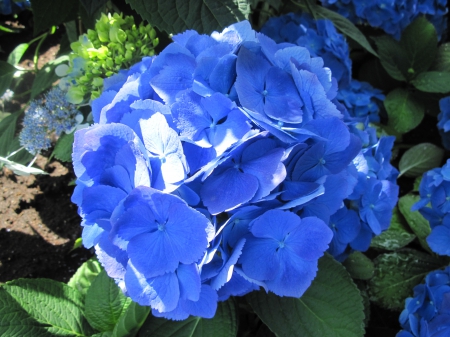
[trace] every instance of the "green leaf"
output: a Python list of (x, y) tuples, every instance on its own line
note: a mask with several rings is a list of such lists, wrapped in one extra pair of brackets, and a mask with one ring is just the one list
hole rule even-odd
[(26, 337), (45, 336), (46, 332), (45, 325), (37, 321), (27, 313), (11, 295), (6, 291), (4, 287), (0, 286), (0, 336), (17, 336)]
[(400, 198), (398, 203), (398, 207), (402, 215), (403, 215), (412, 231), (414, 232), (423, 248), (428, 251), (431, 252), (431, 251), (426, 241), (426, 237), (431, 233), (431, 229), (428, 221), (421, 215), (419, 211), (411, 211), (411, 207), (420, 200), (420, 196), (415, 195), (411, 194), (406, 194)]
[(436, 54), (435, 59), (430, 69), (430, 70), (444, 72), (450, 72), (450, 41), (439, 46)]
[(424, 277), (431, 271), (445, 266), (445, 261), (433, 257), (427, 254), (414, 250), (406, 250), (397, 252), (382, 254), (377, 257), (374, 261), (375, 267), (375, 272), (374, 276), (369, 282), (369, 289), (370, 299), (375, 302), (388, 309), (398, 310), (403, 308), (405, 299), (412, 295), (413, 287), (421, 282)]
[(428, 71), (430, 72), (425, 72), (421, 73), (413, 80), (411, 82), (416, 88), (422, 91), (432, 93), (446, 93), (450, 92), (450, 72)]
[(397, 206), (393, 210), (393, 215), (391, 221), (390, 226), (388, 230), (383, 232), (379, 235), (373, 238), (371, 243), (371, 247), (389, 250), (396, 250), (404, 247), (414, 240), (416, 237), (416, 235), (412, 233), (406, 223), (406, 221), (399, 211)]
[[(22, 150), (11, 156), (8, 159), (16, 163), (23, 164), (28, 164), (34, 157), (35, 156), (27, 151), (27, 150), (23, 149)], [(16, 151), (21, 148), (21, 145), (19, 140), (19, 136), (17, 135), (10, 144), (10, 149), (6, 152), (11, 153), (15, 151)]]
[(86, 11), (89, 16), (92, 16), (94, 13), (108, 2), (108, 0), (79, 0), (82, 5)]
[(31, 0), (32, 10), (33, 8), (34, 28), (34, 34), (36, 35), (42, 31), (49, 29), (53, 26), (57, 26), (65, 22), (73, 20), (77, 18), (78, 8), (78, 0), (66, 0), (62, 1), (58, 0)]
[(12, 65), (15, 66), (19, 63), (22, 57), (26, 51), (28, 49), (29, 45), (28, 43), (24, 43), (17, 45), (14, 50), (10, 53), (8, 57), (7, 62)]
[(422, 180), (422, 176), (418, 176), (415, 180), (414, 182), (413, 189), (414, 192), (419, 192), (419, 190), (420, 184)]
[(51, 156), (53, 156), (59, 160), (65, 162), (71, 162), (72, 160), (72, 150), (74, 139), (74, 132), (73, 132), (69, 134), (64, 133), (58, 140), (53, 151)]
[(388, 125), (394, 128), (398, 133), (405, 133), (413, 129), (419, 125), (424, 116), (424, 110), (419, 101), (415, 99), (412, 93), (402, 88), (397, 88), (390, 92), (386, 97), (384, 103), (389, 118)]
[(91, 259), (83, 263), (77, 270), (68, 283), (68, 286), (78, 290), (81, 294), (85, 295), (88, 289), (93, 281), (102, 270), (100, 263), (96, 259), (92, 258)]
[(347, 257), (347, 258), (343, 263), (344, 266), (349, 273), (352, 278), (357, 279), (366, 280), (370, 279), (373, 275), (374, 271), (374, 266), (372, 261), (361, 252), (355, 251)]
[[(18, 306), (27, 313), (27, 322), (39, 322), (46, 333), (40, 336), (91, 336), (94, 332), (83, 315), (83, 296), (76, 290), (62, 283), (49, 279), (19, 279), (7, 283), (2, 286), (2, 300), (5, 301), (5, 297), (7, 301), (14, 299), (18, 305), (12, 305), (1, 309), (6, 315), (10, 315), (10, 320), (5, 322), (2, 314), (2, 328), (10, 329), (13, 325), (22, 325), (17, 316), (24, 316), (22, 310), (18, 315), (14, 315), (17, 310)], [(5, 292), (9, 297), (4, 296)]]
[(401, 81), (405, 81), (406, 77), (403, 70), (402, 64), (404, 65), (407, 61), (407, 56), (401, 48), (399, 44), (395, 39), (391, 37), (386, 35), (371, 38), (375, 41), (377, 48), (378, 54), (382, 65), (389, 75), (396, 80)]
[(103, 269), (93, 281), (86, 294), (85, 303), (85, 314), (88, 321), (92, 327), (100, 331), (108, 331), (113, 330), (121, 315), (124, 313), (131, 302), (131, 299), (125, 296), (112, 278), (111, 279)]
[(250, 12), (250, 6), (246, 0), (155, 0), (151, 1), (141, 0), (126, 0), (127, 3), (144, 19), (159, 29), (165, 31), (170, 34), (175, 34), (192, 28), (201, 34), (209, 34), (214, 30), (220, 31), (229, 25), (246, 19)]
[(17, 70), (14, 66), (7, 62), (1, 61), (0, 62), (0, 96), (2, 96), (10, 86), (13, 78), (14, 74)]
[(437, 146), (431, 143), (422, 143), (412, 147), (405, 152), (400, 160), (399, 165), (399, 170), (400, 172), (399, 177), (405, 174), (405, 176), (414, 178), (421, 175), (425, 172), (435, 167), (440, 166), (444, 155), (444, 150)]
[(135, 336), (146, 320), (150, 312), (150, 307), (141, 306), (135, 302), (131, 302), (124, 314), (120, 317), (118, 322), (112, 332), (111, 337), (131, 337)]
[(311, 285), (301, 298), (281, 297), (274, 294), (261, 291), (249, 293), (246, 297), (250, 305), (265, 324), (278, 336), (333, 337), (351, 337), (364, 335), (363, 322), (364, 318), (362, 298), (358, 289), (343, 266), (329, 255), (325, 255), (319, 261), (318, 273)]
[(224, 302), (219, 302), (215, 316), (211, 319), (206, 319), (191, 316), (185, 320), (181, 321), (173, 321), (155, 317), (150, 315), (139, 332), (139, 336), (166, 337), (199, 337), (203, 336), (226, 337), (233, 337), (237, 335), (237, 305), (234, 299), (231, 298)]
[(438, 40), (436, 31), (433, 25), (423, 16), (419, 16), (409, 25), (405, 29), (402, 34), (400, 41), (400, 45), (402, 49), (407, 54), (408, 63), (404, 66), (408, 68), (408, 74), (411, 74), (411, 78), (413, 78), (417, 75), (428, 70), (434, 61), (437, 51), (437, 46)]
[(19, 111), (4, 118), (0, 123), (0, 156), (6, 157), (10, 153), (14, 150), (17, 150), (11, 148), (11, 144), (14, 138), (16, 129), (17, 120), (22, 112)]
[(37, 72), (35, 79), (32, 86), (31, 93), (31, 99), (33, 99), (41, 93), (52, 86), (53, 83), (59, 79), (55, 72), (55, 68), (59, 65), (69, 60), (69, 56), (61, 56), (55, 60), (47, 63), (46, 65)]
[(355, 41), (359, 44), (365, 49), (372, 54), (378, 57), (378, 55), (372, 47), (369, 42), (361, 31), (350, 21), (346, 18), (339, 14), (326, 8), (321, 6), (314, 5), (311, 6), (313, 13), (317, 15), (317, 17), (331, 20), (337, 29), (342, 33)]

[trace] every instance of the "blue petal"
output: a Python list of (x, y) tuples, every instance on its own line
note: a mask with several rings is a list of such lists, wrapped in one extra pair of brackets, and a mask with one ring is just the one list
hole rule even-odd
[(177, 269), (176, 273), (178, 277), (179, 281), (180, 293), (180, 298), (185, 300), (198, 301), (200, 296), (201, 282), (199, 273), (198, 268), (196, 264), (191, 264), (187, 265), (183, 264), (180, 264)]

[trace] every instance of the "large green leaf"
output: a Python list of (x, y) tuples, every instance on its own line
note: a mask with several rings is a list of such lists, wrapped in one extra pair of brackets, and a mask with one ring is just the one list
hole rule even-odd
[(10, 153), (12, 152), (11, 144), (14, 138), (15, 134), (16, 127), (17, 121), (22, 112), (19, 111), (15, 113), (8, 116), (1, 120), (0, 125), (0, 156), (6, 157)]
[(271, 293), (266, 293), (262, 291), (249, 293), (246, 297), (250, 305), (261, 319), (277, 336), (328, 337), (351, 337), (364, 335), (363, 322), (364, 318), (362, 298), (358, 289), (343, 266), (327, 254), (319, 260), (318, 274), (308, 289), (301, 298), (280, 297)]
[(425, 92), (436, 93), (446, 93), (450, 92), (450, 72), (428, 71), (430, 72), (423, 72), (419, 74), (416, 78), (410, 82), (418, 89)]
[(87, 291), (85, 302), (85, 314), (87, 319), (91, 326), (100, 331), (112, 331), (117, 323), (120, 317), (131, 303), (131, 299), (126, 297), (115, 283), (113, 279), (108, 276), (103, 269), (102, 272), (96, 277)]
[(76, 289), (84, 295), (86, 294), (93, 281), (102, 270), (100, 263), (96, 259), (92, 258), (91, 259), (83, 263), (77, 270), (68, 283), (69, 286)]
[(440, 166), (444, 155), (444, 150), (437, 146), (431, 143), (421, 143), (409, 149), (405, 152), (400, 160), (399, 165), (399, 169), (400, 173), (399, 176), (403, 175), (414, 178), (435, 167)]
[(40, 69), (37, 73), (32, 85), (31, 94), (31, 99), (33, 99), (41, 93), (52, 86), (53, 83), (59, 79), (55, 72), (56, 67), (61, 64), (69, 60), (68, 56), (62, 56), (53, 61), (49, 62)]
[(225, 337), (236, 337), (238, 324), (237, 319), (237, 307), (235, 299), (231, 298), (224, 302), (219, 302), (215, 316), (211, 319), (206, 319), (191, 316), (185, 320), (181, 321), (173, 321), (155, 317), (149, 316), (139, 333), (140, 337), (152, 336), (153, 337), (200, 337), (204, 336)]
[(417, 75), (428, 70), (436, 57), (438, 39), (436, 31), (433, 25), (423, 16), (418, 16), (403, 32), (400, 41), (401, 48), (407, 56), (408, 62), (405, 66), (412, 79)]
[(421, 215), (419, 211), (411, 211), (411, 207), (420, 200), (420, 196), (415, 195), (411, 194), (406, 194), (400, 198), (398, 203), (398, 207), (400, 211), (406, 220), (409, 226), (415, 234), (423, 248), (431, 252), (431, 251), (426, 241), (426, 237), (431, 233), (431, 229), (428, 221)]
[(245, 20), (250, 12), (250, 7), (247, 0), (154, 0), (150, 1), (142, 0), (126, 0), (127, 3), (144, 19), (157, 28), (165, 31), (170, 34), (175, 34), (188, 29), (193, 29), (202, 34), (209, 34), (213, 31), (221, 31), (222, 29), (235, 22)]
[(424, 109), (418, 100), (414, 98), (413, 94), (407, 90), (402, 88), (397, 88), (390, 92), (386, 97), (384, 103), (389, 118), (388, 125), (394, 128), (398, 133), (405, 133), (413, 129), (419, 125), (424, 116)]
[(424, 277), (431, 271), (445, 266), (445, 261), (433, 257), (427, 254), (412, 250), (406, 250), (397, 252), (382, 254), (377, 257), (374, 261), (375, 267), (375, 272), (374, 276), (369, 282), (369, 292), (371, 300), (386, 308), (398, 310), (404, 307), (404, 302), (407, 297), (412, 295), (413, 287), (421, 282)]
[(86, 11), (86, 13), (90, 16), (92, 16), (94, 13), (108, 2), (108, 0), (79, 0), (82, 5)]
[(383, 232), (379, 235), (373, 238), (371, 242), (371, 247), (384, 249), (387, 250), (396, 250), (404, 247), (415, 239), (416, 235), (411, 232), (404, 218), (396, 206), (393, 210), (393, 215), (391, 220), (389, 229)]
[(404, 70), (404, 64), (407, 63), (407, 56), (400, 46), (398, 42), (393, 38), (387, 35), (383, 35), (378, 37), (372, 37), (376, 44), (379, 57), (382, 65), (389, 75), (396, 80), (401, 81), (405, 81), (407, 76)]
[(32, 10), (33, 8), (34, 28), (34, 33), (35, 35), (42, 31), (58, 25), (65, 22), (70, 21), (77, 18), (78, 8), (78, 0), (31, 0)]
[[(62, 283), (49, 279), (20, 279), (5, 283), (0, 289), (0, 301), (7, 304), (0, 307), (1, 315), (1, 321), (0, 330), (9, 331), (22, 324), (36, 330), (36, 322), (40, 323), (40, 327), (44, 331), (31, 336), (91, 336), (95, 331), (90, 327), (83, 314), (83, 296), (76, 290)], [(21, 335), (9, 335), (2, 333), (1, 336), (23, 336)]]
[(10, 86), (15, 73), (17, 70), (14, 66), (8, 63), (9, 62), (0, 61), (0, 96), (2, 96)]
[(450, 72), (450, 41), (439, 46), (436, 54), (435, 59), (430, 69), (430, 70), (444, 72)]
[(311, 6), (313, 13), (319, 18), (323, 18), (331, 20), (337, 29), (342, 33), (355, 41), (372, 54), (378, 57), (378, 55), (372, 47), (369, 42), (366, 38), (356, 26), (350, 21), (346, 18), (339, 14), (324, 7), (315, 5)]

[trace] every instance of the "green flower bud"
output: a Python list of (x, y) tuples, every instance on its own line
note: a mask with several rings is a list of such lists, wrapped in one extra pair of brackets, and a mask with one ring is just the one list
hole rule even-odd
[(103, 85), (103, 79), (99, 77), (94, 77), (92, 81), (92, 85), (96, 87), (102, 87)]

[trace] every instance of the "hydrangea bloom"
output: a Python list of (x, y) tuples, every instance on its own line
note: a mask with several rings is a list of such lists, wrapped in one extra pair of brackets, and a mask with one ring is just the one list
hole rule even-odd
[(450, 256), (450, 205), (449, 201), (450, 189), (450, 160), (447, 160), (447, 163), (440, 168), (436, 168), (424, 173), (420, 184), (419, 189), (421, 199), (412, 207), (413, 211), (418, 210), (429, 222), (432, 230), (430, 234), (426, 239), (431, 249), (437, 254)]
[[(337, 86), (322, 58), (313, 56), (306, 48), (286, 43), (278, 44), (266, 36), (252, 30), (248, 22), (241, 22), (207, 36), (190, 30), (172, 37), (174, 41), (155, 57), (145, 57), (138, 63), (105, 80), (104, 92), (91, 104), (95, 125), (75, 133), (73, 160), (77, 183), (72, 199), (78, 206), (82, 221), (84, 246), (95, 248), (98, 257), (107, 272), (134, 301), (152, 307), (154, 315), (179, 320), (192, 316), (213, 317), (218, 302), (234, 295), (240, 296), (261, 287), (280, 296), (301, 296), (315, 277), (318, 259), (328, 247), (337, 229), (331, 230), (330, 219), (336, 222), (339, 231), (345, 217), (356, 219), (355, 211), (344, 211), (345, 200), (353, 195), (359, 179), (357, 159), (364, 156), (361, 152), (362, 137), (352, 131), (352, 126), (335, 102)], [(371, 142), (365, 151), (374, 157), (372, 166), (359, 164), (365, 178), (373, 175), (370, 200), (361, 201), (361, 207), (371, 209), (371, 203), (377, 203), (376, 210), (364, 212), (366, 219), (377, 234), (386, 227), (386, 204), (396, 200), (395, 188), (378, 180), (388, 169), (384, 160), (388, 161), (390, 148)], [(350, 222), (349, 235), (336, 235), (336, 241), (345, 246), (339, 254), (360, 234), (360, 219)]]
[(287, 42), (306, 47), (313, 56), (320, 56), (324, 61), (325, 65), (331, 69), (333, 75), (339, 83), (339, 87), (344, 87), (349, 85), (351, 78), (351, 71), (352, 63), (349, 54), (349, 47), (343, 35), (337, 32), (332, 22), (327, 19), (314, 20), (309, 14), (305, 13), (299, 14), (290, 13), (282, 16), (270, 18), (261, 29), (262, 33), (268, 36), (278, 43)]
[(414, 289), (414, 297), (406, 299), (405, 308), (402, 312), (399, 319), (403, 330), (398, 333), (396, 337), (431, 337), (446, 336), (450, 334), (450, 266), (442, 270), (434, 271), (428, 274), (425, 279), (425, 284), (417, 285)]
[(388, 34), (399, 40), (401, 33), (414, 19), (421, 15), (426, 15), (427, 19), (435, 26), (440, 39), (446, 31), (447, 21), (445, 16), (448, 11), (446, 0), (399, 0), (391, 1), (379, 0), (375, 1), (327, 0), (321, 0), (323, 5), (337, 12), (357, 24), (368, 24), (373, 27), (381, 28)]
[(450, 150), (450, 96), (443, 98), (439, 101), (440, 111), (438, 118), (438, 122), (437, 126), (441, 136), (443, 146), (448, 150)]
[(35, 154), (50, 147), (50, 133), (53, 132), (58, 136), (63, 132), (70, 132), (75, 126), (81, 122), (82, 118), (81, 114), (73, 104), (67, 102), (65, 98), (65, 94), (61, 89), (54, 87), (45, 95), (44, 100), (40, 99), (32, 101), (29, 107), (25, 113), (25, 117), (23, 121), (23, 127), (19, 139), (22, 146), (31, 153)]

